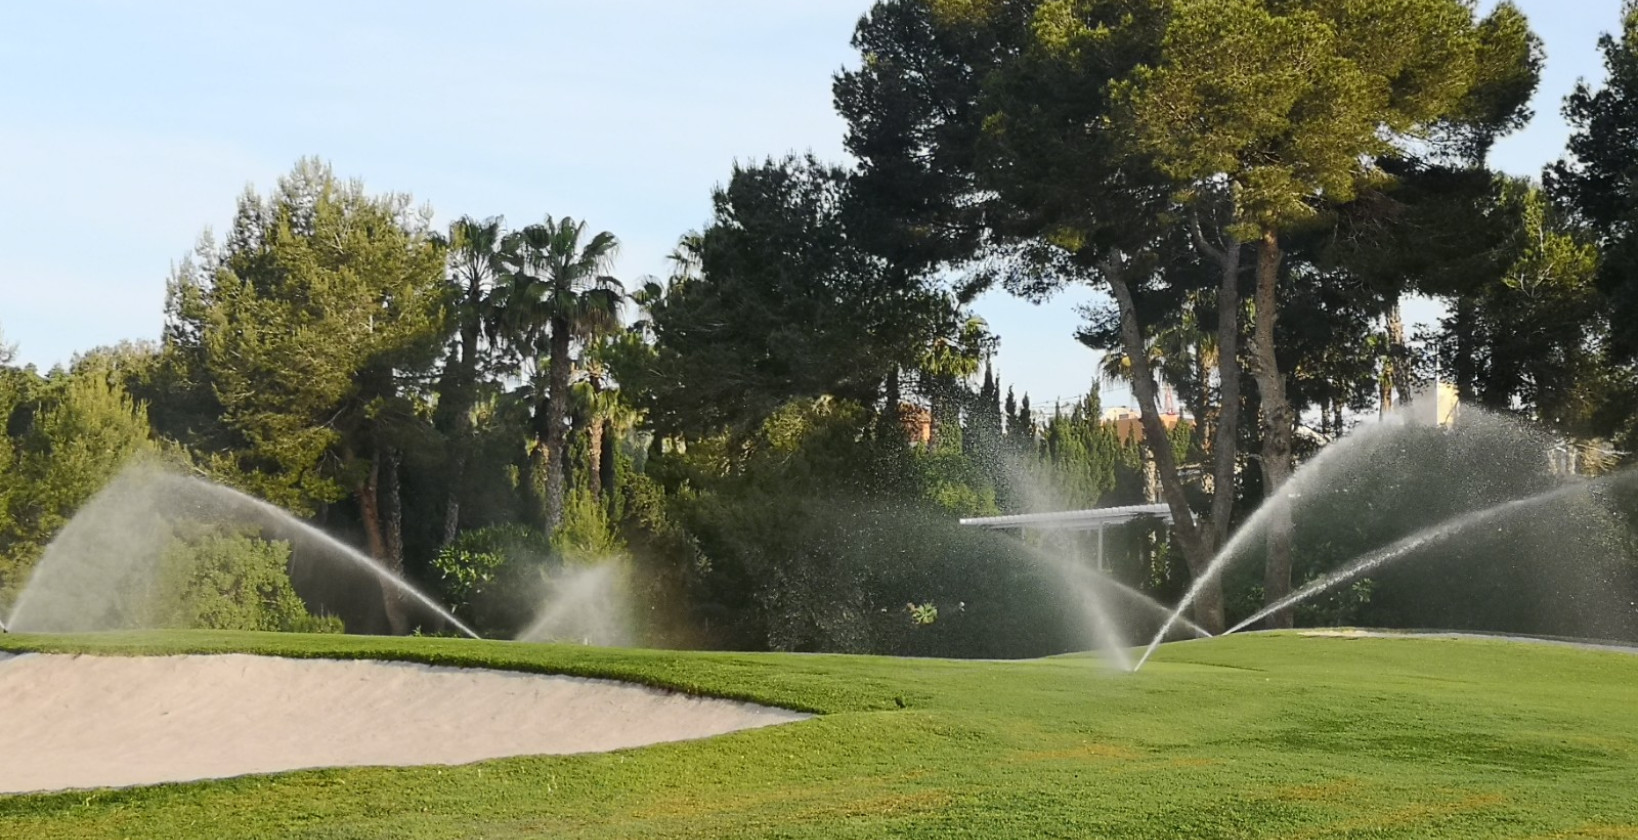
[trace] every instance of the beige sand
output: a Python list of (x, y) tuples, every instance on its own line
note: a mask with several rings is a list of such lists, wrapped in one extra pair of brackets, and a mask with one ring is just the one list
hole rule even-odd
[(306, 661), (242, 655), (129, 658), (41, 655), (0, 658), (0, 793), (125, 786), (334, 766), (457, 764), (509, 756), (595, 752), (703, 737), (804, 719), (808, 715), (749, 704), (693, 697), (608, 681), (378, 662)]

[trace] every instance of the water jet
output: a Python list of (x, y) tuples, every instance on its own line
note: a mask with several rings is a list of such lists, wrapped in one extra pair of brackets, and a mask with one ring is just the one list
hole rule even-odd
[(384, 593), (412, 602), (442, 623), (473, 639), (480, 637), (450, 612), (374, 559), (266, 501), (198, 477), (180, 475), (140, 463), (127, 468), (96, 494), (47, 546), (5, 619), (10, 629), (34, 632), (76, 632), (154, 628), (143, 627), (149, 606), (165, 593), (156, 591), (161, 556), (182, 527), (216, 526), (255, 527), (308, 547), (320, 557), (335, 559), (370, 576)]
[(570, 642), (599, 647), (625, 647), (633, 643), (629, 625), (629, 608), (616, 561), (606, 561), (596, 565), (561, 569), (547, 584), (548, 592), (531, 623), (515, 637), (518, 642)]
[(1416, 533), (1377, 551), (1365, 555), (1315, 580), (1274, 604), (1269, 605), (1227, 630), (1223, 635), (1237, 633), (1275, 613), (1300, 603), (1322, 592), (1410, 555), (1418, 549), (1460, 534), (1466, 530), (1497, 520), (1504, 516), (1590, 492), (1591, 486), (1578, 484), (1564, 487), (1524, 499), (1504, 503), (1488, 509), (1458, 517), (1445, 523)]
[[(1376, 581), (1393, 580), (1423, 619), (1467, 621), (1480, 630), (1487, 615), (1546, 626), (1614, 626), (1628, 619), (1609, 614), (1613, 602), (1604, 590), (1632, 576), (1606, 561), (1619, 553), (1619, 516), (1613, 508), (1592, 503), (1597, 492), (1627, 479), (1631, 472), (1590, 479), (1566, 477), (1560, 462), (1552, 459), (1554, 439), (1536, 428), (1510, 418), (1468, 408), (1457, 423), (1447, 426), (1418, 425), (1402, 413), (1365, 426), (1323, 449), (1241, 527), (1194, 582), (1136, 664), (1141, 669), (1203, 588), (1266, 539), (1275, 517), (1291, 517), (1297, 538), (1309, 541), (1308, 562), (1320, 566), (1318, 576), (1294, 592), (1260, 608), (1227, 632), (1238, 633), (1277, 613), (1305, 603), (1331, 589), (1460, 537), (1497, 538), (1484, 528), (1512, 528), (1513, 541), (1482, 554), (1454, 549), (1470, 569), (1467, 581), (1492, 593), (1511, 593), (1504, 608), (1463, 600), (1451, 589), (1452, 609), (1441, 612), (1402, 570)], [(1529, 531), (1517, 531), (1520, 516), (1528, 516)], [(1572, 505), (1550, 516), (1556, 502)]]

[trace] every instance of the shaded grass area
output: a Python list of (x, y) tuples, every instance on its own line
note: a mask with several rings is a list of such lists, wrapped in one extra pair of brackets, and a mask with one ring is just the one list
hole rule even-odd
[(0, 649), (117, 654), (244, 652), (307, 657), (378, 658), (604, 677), (820, 712), (814, 720), (700, 741), (598, 755), (500, 760), (462, 767), (328, 770), (120, 791), (0, 798), (0, 837), (302, 837), (307, 838), (732, 837), (1487, 838), (1638, 838), (1638, 657), (1504, 642), (1260, 635), (1167, 646), (1138, 676), (1113, 675), (1080, 656), (1011, 664), (856, 657), (614, 651), (454, 640), (192, 633), (70, 638), (0, 637)]

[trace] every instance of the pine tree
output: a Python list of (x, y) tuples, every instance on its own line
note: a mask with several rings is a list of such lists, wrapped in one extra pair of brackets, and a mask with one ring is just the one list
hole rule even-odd
[(1598, 44), (1609, 76), (1604, 88), (1595, 90), (1582, 81), (1564, 104), (1564, 114), (1574, 130), (1569, 142), (1568, 156), (1547, 169), (1545, 186), (1556, 201), (1572, 209), (1597, 234), (1602, 253), (1599, 271), (1600, 288), (1608, 300), (1612, 313), (1614, 348), (1623, 360), (1638, 360), (1638, 183), (1632, 175), (1633, 160), (1638, 157), (1638, 138), (1631, 128), (1638, 123), (1638, 2), (1628, 1), (1624, 4), (1621, 33), (1604, 35)]

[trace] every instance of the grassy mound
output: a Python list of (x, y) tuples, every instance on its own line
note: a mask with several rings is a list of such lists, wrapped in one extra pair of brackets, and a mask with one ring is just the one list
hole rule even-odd
[(816, 720), (708, 740), (602, 755), (504, 760), (456, 768), (330, 770), (131, 790), (0, 798), (0, 837), (287, 837), (330, 838), (696, 837), (709, 836), (845, 837), (916, 836), (1175, 838), (1418, 838), (1427, 837), (1638, 838), (1638, 656), (1501, 642), (1262, 635), (1169, 646), (1140, 675), (1116, 676), (1077, 656), (1013, 664), (825, 656), (610, 651), (436, 639), (174, 633), (90, 638), (0, 637), (0, 650), (139, 654), (245, 652), (298, 657), (379, 658), (605, 677), (822, 713)]

